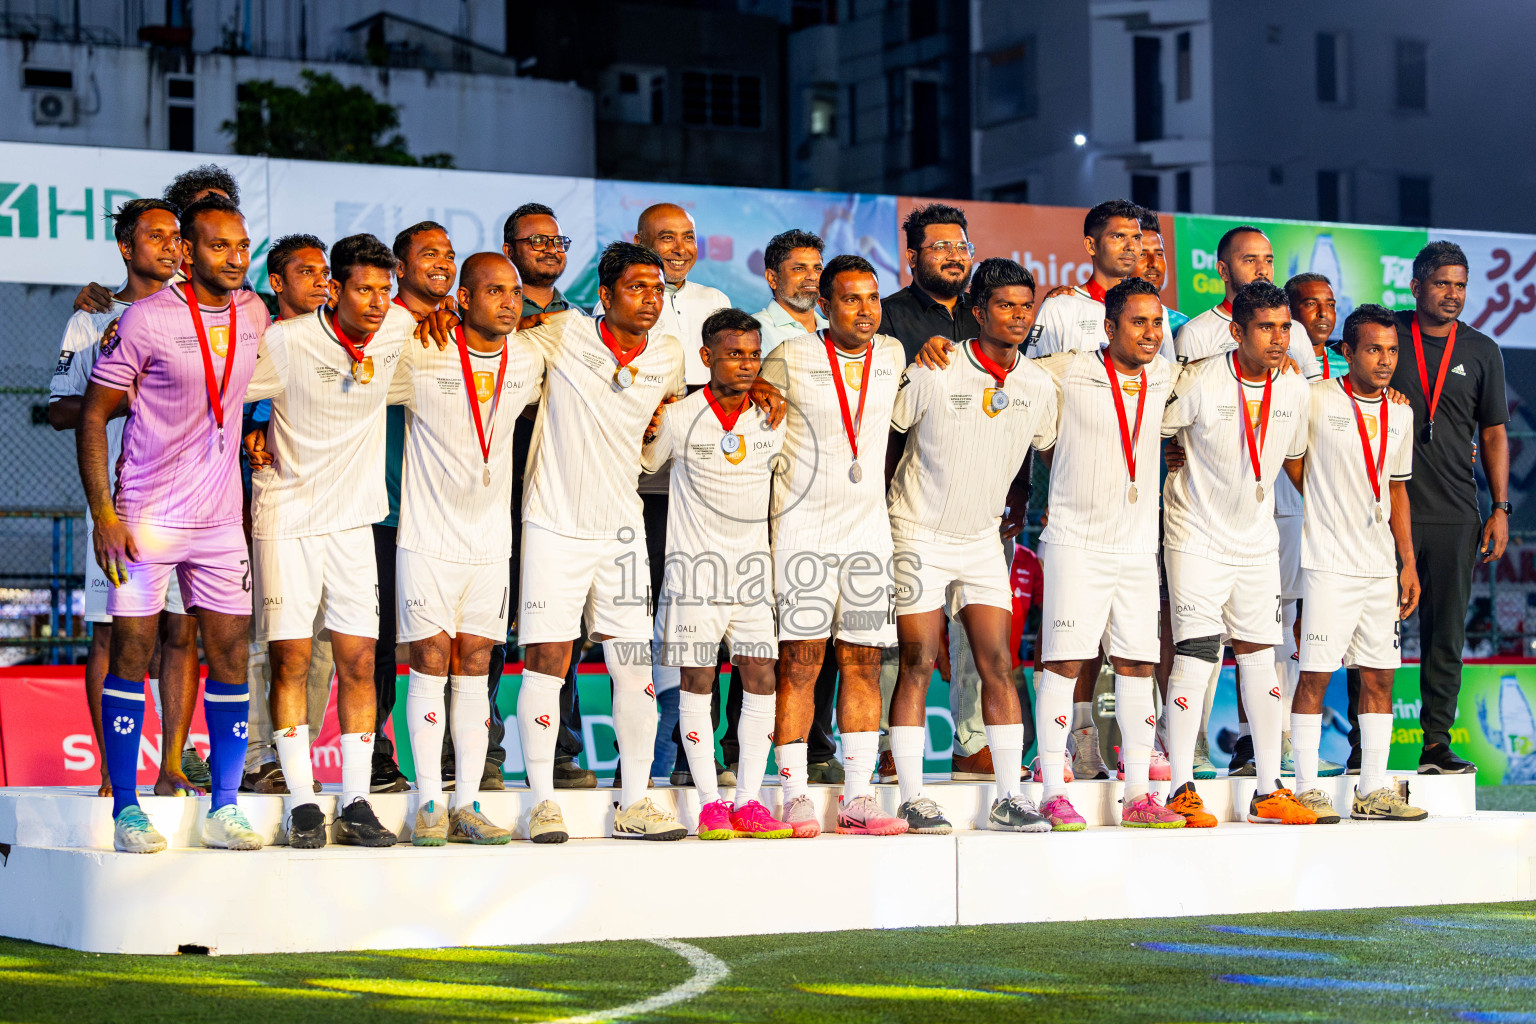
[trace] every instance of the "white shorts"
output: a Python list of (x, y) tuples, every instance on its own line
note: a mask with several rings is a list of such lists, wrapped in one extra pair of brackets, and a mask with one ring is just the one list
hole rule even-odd
[(661, 642), (661, 664), (672, 667), (711, 667), (718, 664), (719, 648), (722, 641), (726, 644), (733, 662), (742, 657), (776, 659), (778, 655), (777, 633), (772, 606), (765, 601), (743, 603), (675, 602), (670, 592), (664, 592), (657, 618)]
[(1142, 663), (1157, 663), (1160, 655), (1159, 624), (1159, 577), (1157, 555), (1149, 553), (1123, 554), (1102, 552), (1041, 542), (1037, 553), (1043, 566), (1042, 657), (1045, 662), (1088, 660), (1097, 656), (1102, 645), (1111, 656)]
[(254, 614), (253, 633), (258, 643), (312, 638), (320, 625), (334, 633), (376, 639), (379, 634), (379, 595), (372, 526), (364, 526), (328, 534), (298, 538), (253, 540)]
[(621, 528), (613, 538), (571, 538), (527, 522), (523, 526), (520, 594), (523, 603), (518, 614), (518, 639), (521, 644), (570, 641), (580, 637), (583, 619), (589, 624), (590, 636), (605, 636), (623, 641), (651, 642), (654, 625), (650, 608), (648, 554), (643, 526)]
[[(85, 558), (84, 621), (94, 623), (112, 623), (112, 616), (107, 610), (107, 600), (112, 588), (103, 569), (95, 559), (91, 519), (86, 517)], [(168, 579), (164, 602), (164, 610), (170, 614), (187, 615), (179, 585), (170, 587)]]
[(780, 641), (826, 639), (832, 637), (860, 646), (891, 647), (897, 642), (892, 571), (893, 553), (887, 536), (880, 535), (862, 550), (851, 552), (818, 552), (783, 546), (774, 546), (774, 579)]
[(985, 535), (965, 540), (893, 537), (895, 556), (894, 568), (896, 615), (919, 614), (946, 607), (952, 614), (969, 604), (982, 604), (1012, 610), (1012, 594), (1000, 534), (990, 529)]
[(1277, 516), (1275, 520), (1279, 536), (1279, 564), (1281, 593), (1282, 601), (1293, 601), (1301, 598), (1303, 588), (1300, 556), (1303, 516)]
[(1215, 636), (1273, 646), (1281, 643), (1283, 630), (1280, 618), (1281, 587), (1279, 566), (1276, 562), (1244, 566), (1230, 565), (1195, 554), (1168, 549), (1163, 553), (1170, 598), (1172, 634), (1175, 643), (1188, 639)]
[(1373, 669), (1397, 669), (1401, 664), (1398, 606), (1398, 582), (1396, 577), (1359, 577), (1306, 569), (1303, 574), (1304, 587), (1301, 624), (1300, 672), (1333, 672), (1343, 665)]
[(396, 594), (399, 642), (408, 643), (445, 633), (454, 638), (461, 633), (488, 638), (500, 644), (507, 639), (510, 576), (507, 560), (478, 564), (453, 562), (397, 547)]
[(252, 605), (252, 587), (250, 554), (242, 526), (238, 521), (206, 527), (177, 527), (129, 522), (141, 561), (128, 563), (128, 580), (109, 592), (106, 612), (115, 617), (148, 617), (169, 609), (168, 594), (179, 591), (183, 609), (201, 609), (230, 616), (249, 617)]

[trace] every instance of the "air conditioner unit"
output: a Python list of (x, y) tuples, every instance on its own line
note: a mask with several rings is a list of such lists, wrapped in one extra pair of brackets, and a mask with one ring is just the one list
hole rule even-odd
[(34, 90), (32, 116), (35, 125), (74, 125), (77, 121), (77, 105), (76, 96), (69, 90)]

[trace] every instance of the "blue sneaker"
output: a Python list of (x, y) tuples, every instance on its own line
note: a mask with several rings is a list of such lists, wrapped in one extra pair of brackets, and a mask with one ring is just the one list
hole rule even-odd
[(114, 820), (114, 848), (119, 852), (142, 854), (160, 852), (166, 849), (167, 841), (154, 827), (138, 805), (132, 805), (123, 809)]

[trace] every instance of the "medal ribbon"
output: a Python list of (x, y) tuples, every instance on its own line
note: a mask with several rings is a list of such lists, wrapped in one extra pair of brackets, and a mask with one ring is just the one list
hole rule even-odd
[[(1002, 389), (1005, 384), (1006, 375), (1010, 372), (991, 360), (982, 350), (978, 342), (972, 339), (971, 350), (978, 363), (993, 377), (998, 389)], [(1014, 365), (1017, 366), (1017, 354)]]
[(475, 387), (468, 346), (461, 324), (455, 327), (455, 335), (472, 415), (476, 426), (477, 436), (484, 463), (488, 469), (490, 447), (495, 425), (495, 415), (498, 408), (508, 359), (508, 349), (505, 340), (501, 351), (495, 389), (492, 396), (490, 413), (491, 425), (488, 432), (482, 421), (480, 405)]
[(1139, 379), (1140, 385), (1134, 433), (1129, 429), (1123, 401), (1119, 375), (1109, 358), (1104, 358), (1104, 364), (1109, 376), (1112, 398), (1117, 415), (1123, 453), (1131, 485), (1136, 483), (1136, 449), (1146, 404), (1147, 385), (1145, 368), (1141, 370)]
[(858, 458), (857, 439), (870, 383), (868, 372), (873, 347), (872, 342), (867, 346), (864, 356), (858, 407), (856, 416), (851, 416), (835, 344), (823, 331), (822, 336), (835, 384), (842, 420), (855, 462)]
[(1339, 378), (1346, 394), (1350, 396), (1370, 482), (1376, 502), (1381, 503), (1381, 473), (1384, 468), (1388, 435), (1388, 409), (1389, 403), (1383, 394), (1379, 413), (1380, 453), (1373, 466), (1368, 433), (1358, 402), (1355, 398), (1349, 377)]
[(642, 353), (648, 345), (648, 339), (626, 353), (620, 347), (616, 339), (607, 327), (605, 318), (598, 320), (598, 325), (601, 339), (618, 363), (619, 368), (625, 367)]
[(727, 414), (715, 397), (710, 387), (706, 385), (705, 390), (707, 403), (716, 416), (725, 432), (730, 433), (744, 411), (750, 404), (744, 394), (741, 404), (734, 413)]
[(1246, 443), (1256, 482), (1262, 484), (1260, 459), (1267, 434), (1271, 402), (1272, 378), (1266, 373), (1264, 382), (1257, 441), (1255, 437), (1255, 430), (1249, 418), (1245, 385), (1238, 367), (1237, 355), (1234, 350), (1232, 357), (1233, 374), (1237, 377), (1240, 410)]
[(1095, 278), (1091, 278), (1083, 287), (1089, 297), (1098, 302), (1103, 303), (1105, 299), (1106, 290)]
[(327, 309), (328, 319), (334, 335), (354, 363), (361, 363), (365, 358), (364, 349), (374, 336), (373, 332), (369, 334), (360, 342), (354, 342), (350, 336), (339, 326), (335, 312)]
[(1440, 363), (1433, 392), (1430, 392), (1422, 338), (1417, 315), (1411, 319), (1411, 334), (1415, 349), (1418, 373), (1428, 409), (1428, 422), (1433, 424), (1448, 369), (1450, 365), (1456, 340), (1457, 322), (1453, 320), (1446, 342), (1446, 347)]
[(224, 423), (223, 397), (226, 392), (235, 356), (237, 336), (237, 298), (233, 293), (230, 297), (230, 319), (228, 331), (228, 343), (221, 382), (216, 381), (212, 363), (211, 349), (201, 315), (200, 307), (190, 282), (184, 282), (182, 288), (188, 303), (201, 354), (208, 397), (222, 443)]

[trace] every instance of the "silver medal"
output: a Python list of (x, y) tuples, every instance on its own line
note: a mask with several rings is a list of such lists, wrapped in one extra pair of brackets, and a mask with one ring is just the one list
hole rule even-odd
[(1262, 483), (1256, 485), (1256, 501), (1262, 503), (1264, 499), (1264, 489)]
[(619, 368), (615, 375), (615, 381), (621, 389), (626, 389), (633, 385), (635, 378), (635, 373), (630, 367), (625, 366)]
[(1375, 509), (1375, 519), (1377, 523), (1381, 523), (1383, 520), (1383, 514), (1380, 505), (1378, 504)]
[(732, 433), (727, 433), (721, 439), (720, 446), (723, 452), (728, 455), (733, 454), (741, 447), (741, 440), (739, 436)]
[(990, 401), (990, 406), (995, 413), (1003, 411), (1010, 405), (1010, 399), (1007, 393), (1001, 390), (995, 390), (992, 395)]
[(491, 483), (491, 472), (487, 463), (483, 471), (483, 485), (489, 487)]
[(1138, 501), (1138, 491), (1136, 486), (1133, 482), (1128, 488), (1127, 497), (1129, 503), (1134, 504)]
[(849, 470), (849, 478), (853, 483), (857, 484), (862, 481), (863, 473), (860, 464), (854, 460)]

